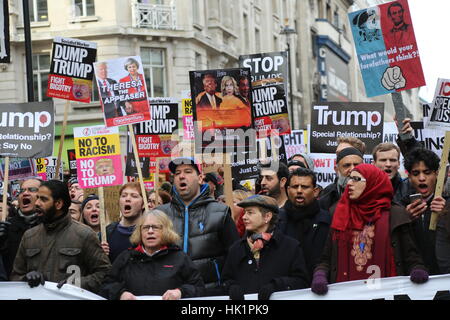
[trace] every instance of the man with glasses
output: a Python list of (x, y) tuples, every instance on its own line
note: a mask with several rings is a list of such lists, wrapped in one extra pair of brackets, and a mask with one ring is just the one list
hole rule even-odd
[(9, 276), (11, 272), (16, 254), (23, 235), (25, 231), (37, 225), (41, 222), (41, 216), (37, 213), (35, 204), (39, 188), (41, 184), (41, 180), (37, 179), (24, 180), (21, 185), (18, 197), (19, 207), (16, 215), (8, 217), (5, 222), (0, 222), (0, 250), (7, 275)]
[(337, 174), (337, 180), (325, 188), (320, 195), (319, 202), (321, 208), (327, 210), (332, 214), (333, 214), (336, 205), (344, 191), (345, 188), (348, 181), (348, 177), (353, 169), (355, 167), (363, 162), (363, 154), (357, 149), (353, 147), (346, 147), (337, 153), (337, 157), (336, 161), (335, 170)]

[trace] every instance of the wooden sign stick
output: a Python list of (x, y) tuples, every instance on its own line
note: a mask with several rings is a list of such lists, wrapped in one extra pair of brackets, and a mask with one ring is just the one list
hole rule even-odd
[(224, 156), (224, 167), (223, 165), (224, 171), (224, 189), (225, 201), (227, 205), (231, 208), (233, 208), (233, 197), (232, 176), (232, 172), (230, 162), (230, 154), (225, 153)]
[(59, 149), (55, 173), (55, 179), (59, 180), (59, 173), (61, 165), (62, 156), (62, 152), (64, 143), (65, 135), (65, 131), (67, 124), (68, 113), (70, 105), (70, 100), (67, 100), (65, 106), (64, 113), (64, 117), (61, 132)]
[(144, 203), (144, 207), (145, 211), (149, 211), (148, 199), (146, 195), (146, 193), (142, 171), (139, 158), (137, 146), (133, 128), (134, 127), (130, 124), (129, 123), (128, 128), (130, 134), (130, 138), (132, 142), (134, 156), (135, 158), (136, 167), (138, 172), (140, 186), (141, 188), (141, 192), (143, 196)]
[(6, 221), (7, 215), (8, 217), (7, 202), (8, 185), (9, 177), (9, 165), (10, 159), (9, 157), (5, 157), (5, 167), (3, 185), (3, 189), (2, 208), (1, 220), (2, 222)]
[(154, 177), (154, 189), (156, 193), (156, 199), (158, 199), (159, 195), (158, 196), (159, 182), (159, 172), (160, 158), (156, 158), (156, 169)]
[(106, 229), (106, 217), (104, 201), (104, 188), (102, 185), (98, 190), (99, 199), (100, 209), (100, 222), (101, 238), (101, 242), (107, 242)]
[[(448, 162), (448, 157), (450, 149), (450, 131), (446, 131), (444, 146), (442, 151), (442, 155), (439, 169), (434, 198), (440, 197), (442, 196), (445, 180), (446, 173), (446, 169)], [(441, 212), (432, 212), (430, 223), (429, 230), (436, 230), (437, 223)]]

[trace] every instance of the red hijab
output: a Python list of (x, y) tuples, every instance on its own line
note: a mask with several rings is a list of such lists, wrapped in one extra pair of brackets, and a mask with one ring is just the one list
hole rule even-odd
[[(347, 187), (336, 208), (333, 218), (332, 227), (333, 239), (338, 241), (338, 254), (336, 282), (368, 279), (368, 266), (373, 265), (380, 266), (380, 277), (388, 277), (396, 275), (394, 256), (390, 241), (389, 222), (391, 203), (394, 194), (391, 182), (387, 174), (373, 165), (365, 164), (360, 164), (353, 169), (360, 173), (366, 180), (366, 187), (358, 199), (349, 200), (349, 187)], [(369, 245), (366, 241), (359, 240), (365, 226), (370, 223), (375, 225), (373, 238)], [(355, 232), (361, 232), (358, 236)]]
[(356, 230), (362, 230), (365, 224), (371, 222), (375, 223), (381, 216), (383, 211), (389, 211), (391, 207), (391, 203), (394, 193), (392, 185), (388, 175), (383, 171), (371, 164), (360, 164), (353, 169), (361, 174), (366, 180), (366, 186), (363, 192), (358, 199), (352, 200), (349, 197), (349, 187), (347, 186), (341, 198), (338, 203), (333, 216), (332, 229), (337, 231)]

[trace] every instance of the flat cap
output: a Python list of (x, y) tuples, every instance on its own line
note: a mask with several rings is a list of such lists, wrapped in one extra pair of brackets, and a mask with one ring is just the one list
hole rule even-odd
[(278, 205), (275, 199), (268, 196), (262, 195), (253, 195), (240, 202), (236, 205), (243, 208), (253, 206), (263, 207), (273, 212), (274, 213), (279, 213), (279, 210)]

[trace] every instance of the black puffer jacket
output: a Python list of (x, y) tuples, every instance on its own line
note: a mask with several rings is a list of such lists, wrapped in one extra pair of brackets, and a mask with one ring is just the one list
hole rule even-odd
[(186, 207), (182, 201), (174, 188), (173, 193), (172, 202), (161, 206), (157, 208), (167, 214), (173, 222), (175, 231), (180, 235), (182, 243), (180, 246), (190, 257), (199, 270), (205, 284), (208, 288), (218, 286), (220, 282), (220, 276), (229, 247), (236, 241), (240, 239), (236, 226), (231, 217), (229, 207), (216, 201), (209, 196), (210, 191), (209, 186), (206, 184), (201, 186), (201, 194)]
[(203, 282), (199, 273), (189, 257), (181, 251), (178, 247), (174, 246), (166, 247), (152, 256), (145, 255), (140, 246), (134, 249), (130, 249), (123, 252), (119, 255), (113, 264), (112, 268), (106, 277), (101, 289), (100, 294), (104, 297), (110, 300), (118, 300), (123, 292), (127, 291), (136, 296), (153, 295), (162, 296), (167, 290), (180, 289), (182, 293), (182, 298), (196, 297), (203, 289)]

